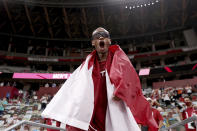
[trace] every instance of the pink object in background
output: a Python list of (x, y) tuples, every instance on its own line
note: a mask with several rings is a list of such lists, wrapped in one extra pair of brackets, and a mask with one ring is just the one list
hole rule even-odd
[(192, 69), (193, 71), (197, 66), (197, 64), (195, 64)]
[(139, 74), (139, 76), (145, 75), (149, 75), (150, 71), (150, 69), (148, 68), (144, 69), (140, 69)]
[(170, 67), (166, 67), (168, 66), (164, 67), (165, 70), (170, 73), (171, 72), (173, 72)]
[(68, 79), (70, 77), (71, 73), (65, 73), (63, 74), (59, 73), (55, 74), (51, 73), (14, 73), (13, 76), (13, 78), (24, 79)]

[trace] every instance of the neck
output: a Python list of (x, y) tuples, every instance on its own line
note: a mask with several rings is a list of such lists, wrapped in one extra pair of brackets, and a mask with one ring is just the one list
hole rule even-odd
[(106, 61), (108, 53), (98, 53), (99, 59), (99, 61)]

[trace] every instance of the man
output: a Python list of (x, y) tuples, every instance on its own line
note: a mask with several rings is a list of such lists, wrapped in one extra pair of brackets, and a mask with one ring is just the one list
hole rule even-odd
[(48, 98), (47, 94), (44, 94), (40, 100), (41, 104), (41, 108), (42, 110), (46, 108)]
[(154, 89), (152, 92), (151, 97), (154, 101), (155, 100), (159, 101), (161, 97), (161, 90), (157, 89)]
[(188, 95), (189, 96), (191, 97), (192, 91), (192, 86), (188, 85), (190, 84), (188, 83), (185, 88), (186, 92)]
[(3, 102), (0, 98), (0, 115), (3, 115), (4, 111), (4, 107)]
[(159, 111), (158, 109), (157, 111), (157, 109), (153, 107), (154, 103), (154, 102), (151, 98), (147, 98), (147, 99), (150, 104), (150, 105), (152, 112), (153, 117), (157, 124), (159, 128), (160, 129), (163, 125), (163, 118)]
[[(195, 114), (197, 114), (197, 112), (194, 108), (193, 103), (192, 105), (192, 101), (190, 97), (185, 97), (184, 100), (184, 102), (187, 107), (182, 113), (182, 115), (181, 119), (184, 120), (194, 115)], [(186, 131), (196, 131), (196, 130), (193, 125), (194, 125), (194, 121), (193, 123), (191, 122), (185, 125), (185, 127)]]
[(148, 123), (153, 129), (157, 128), (155, 121), (152, 121), (151, 113), (150, 108), (145, 108), (149, 106), (149, 104), (143, 96), (141, 89), (140, 81), (137, 74), (134, 69), (128, 58), (120, 48), (119, 46), (115, 45), (111, 45), (111, 41), (110, 36), (108, 31), (103, 28), (99, 27), (92, 34), (92, 45), (95, 49), (86, 59), (78, 69), (76, 69), (72, 75), (64, 84), (48, 105), (42, 114), (42, 116), (54, 119), (67, 124), (67, 131), (81, 131), (86, 130), (93, 131), (97, 130), (98, 131), (138, 131), (140, 130), (137, 123)]

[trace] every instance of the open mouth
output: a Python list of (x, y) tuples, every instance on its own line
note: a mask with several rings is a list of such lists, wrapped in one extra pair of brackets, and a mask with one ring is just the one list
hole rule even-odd
[(104, 41), (100, 41), (99, 45), (100, 45), (101, 48), (104, 48), (104, 43), (105, 45)]

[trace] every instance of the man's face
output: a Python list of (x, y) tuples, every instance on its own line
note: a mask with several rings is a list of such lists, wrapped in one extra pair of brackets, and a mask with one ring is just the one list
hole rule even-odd
[(97, 30), (93, 33), (92, 38), (92, 44), (95, 48), (98, 53), (102, 53), (103, 54), (108, 52), (108, 49), (111, 43), (111, 42), (110, 38), (109, 33), (104, 30)]
[(186, 105), (187, 106), (191, 106), (192, 104), (191, 100), (189, 98), (185, 98), (184, 101)]
[(188, 98), (186, 98), (185, 97), (184, 102), (190, 102), (192, 101)]

